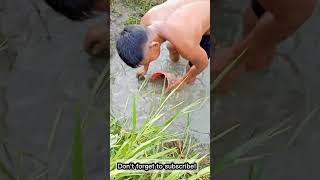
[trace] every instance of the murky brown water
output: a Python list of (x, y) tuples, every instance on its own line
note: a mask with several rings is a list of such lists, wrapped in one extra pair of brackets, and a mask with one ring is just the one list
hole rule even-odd
[[(136, 95), (143, 81), (139, 81), (136, 77), (136, 70), (126, 65), (117, 54), (114, 44), (126, 21), (131, 12), (130, 9), (125, 8), (119, 4), (115, 4), (111, 16), (111, 53), (113, 55), (110, 61), (111, 73), (111, 79), (110, 83), (111, 93), (111, 109), (113, 113), (121, 117), (131, 117), (131, 109), (133, 96)], [(167, 117), (173, 114), (178, 110), (174, 107), (179, 104), (178, 108), (186, 106), (200, 99), (203, 99), (203, 104), (198, 110), (191, 113), (190, 120), (191, 118), (190, 128), (193, 133), (193, 135), (203, 143), (208, 144), (209, 142), (210, 123), (209, 86), (209, 76), (210, 70), (209, 66), (198, 78), (195, 83), (173, 96), (166, 104), (168, 108), (167, 113)], [(154, 108), (159, 107), (159, 99), (160, 99), (163, 82), (161, 80), (156, 82), (149, 81), (141, 93), (140, 92), (141, 97), (137, 103), (138, 125), (143, 123), (144, 119), (150, 114), (152, 106)], [(163, 44), (161, 48), (161, 54), (159, 58), (150, 65), (146, 78), (150, 78), (153, 71), (162, 70), (178, 75), (182, 75), (185, 71), (187, 61), (181, 58), (178, 63), (173, 63), (169, 60), (168, 51), (166, 48), (166, 44)], [(178, 131), (183, 131), (187, 122), (187, 117), (181, 117), (175, 121), (171, 130)]]
[[(202, 100), (203, 104), (199, 110), (192, 112), (190, 118), (191, 119), (190, 128), (196, 137), (203, 143), (209, 143), (210, 119), (209, 92), (209, 66), (204, 72), (200, 74), (197, 80), (191, 85), (176, 94), (166, 103), (168, 107), (167, 111), (165, 111), (167, 116), (175, 114), (178, 109), (171, 109), (178, 105), (184, 107), (198, 100)], [(111, 108), (114, 113), (118, 113), (130, 116), (133, 96), (136, 95), (143, 81), (136, 79), (136, 73), (137, 69), (134, 69), (124, 64), (116, 53), (111, 60)], [(140, 93), (141, 97), (137, 103), (137, 107), (139, 124), (142, 124), (144, 120), (150, 113), (152, 108), (159, 106), (163, 81), (155, 81), (149, 80), (147, 84)], [(163, 70), (167, 72), (175, 74), (176, 76), (181, 75), (185, 72), (187, 61), (181, 58), (178, 63), (174, 63), (169, 60), (168, 51), (165, 44), (162, 47), (160, 57), (150, 65), (146, 78), (150, 78), (152, 72), (159, 70)], [(187, 123), (186, 117), (182, 117), (175, 121), (172, 130), (178, 131), (182, 131)]]

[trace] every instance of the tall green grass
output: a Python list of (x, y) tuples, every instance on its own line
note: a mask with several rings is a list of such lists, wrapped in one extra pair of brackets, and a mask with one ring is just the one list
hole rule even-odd
[[(168, 130), (177, 118), (187, 115), (197, 109), (202, 103), (201, 99), (179, 109), (174, 114), (169, 117), (165, 118), (166, 110), (166, 102), (172, 97), (176, 90), (175, 90), (166, 96), (164, 88), (163, 87), (162, 96), (160, 99), (159, 104), (148, 116), (143, 122), (141, 127), (137, 128), (137, 122), (138, 120), (136, 108), (139, 104), (138, 97), (133, 97), (131, 122), (132, 126), (129, 130), (122, 125), (121, 121), (114, 116), (111, 116), (110, 125), (111, 134), (110, 135), (110, 173), (111, 179), (170, 179), (210, 179), (210, 166), (207, 162), (208, 162), (209, 155), (197, 152), (198, 148), (200, 147), (196, 140), (194, 140), (187, 130), (183, 133), (178, 133)], [(156, 160), (174, 160), (184, 161), (194, 161), (200, 164), (201, 169), (197, 172), (190, 173), (192, 172), (175, 171), (169, 172), (131, 173), (120, 171), (116, 169), (116, 164), (119, 160), (134, 161), (141, 160), (139, 161), (150, 162)], [(143, 82), (142, 86), (146, 84)]]
[(75, 128), (74, 127), (73, 140), (73, 147), (72, 152), (73, 157), (72, 162), (72, 179), (75, 180), (83, 180), (85, 172), (84, 171), (84, 160), (83, 155), (84, 157), (83, 150), (82, 129), (81, 124), (82, 122), (80, 112), (80, 108), (79, 105), (76, 109)]
[[(8, 39), (4, 39), (4, 41), (3, 39), (1, 43), (0, 41), (0, 52), (6, 50), (8, 47), (8, 43), (7, 45)], [(1, 39), (1, 34), (0, 37)]]
[(11, 180), (16, 180), (16, 179), (12, 172), (10, 172), (5, 164), (6, 163), (4, 163), (0, 161), (0, 170), (1, 174), (2, 174), (6, 177)]

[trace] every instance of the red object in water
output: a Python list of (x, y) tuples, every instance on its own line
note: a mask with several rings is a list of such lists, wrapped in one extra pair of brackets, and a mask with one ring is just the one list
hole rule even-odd
[(154, 80), (155, 80), (159, 78), (159, 77), (167, 79), (166, 80), (166, 92), (168, 92), (170, 87), (170, 75), (167, 73), (163, 71), (156, 71), (152, 74), (151, 79)]

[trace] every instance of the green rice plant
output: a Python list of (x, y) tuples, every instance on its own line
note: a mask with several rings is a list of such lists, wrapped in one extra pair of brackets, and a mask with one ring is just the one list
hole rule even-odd
[(301, 122), (297, 127), (294, 132), (288, 143), (288, 147), (289, 146), (293, 145), (299, 135), (304, 127), (306, 126), (315, 115), (315, 114), (319, 112), (320, 108), (320, 106), (317, 106), (317, 107), (313, 109), (303, 121), (301, 121)]
[(237, 65), (242, 56), (246, 53), (247, 49), (246, 47), (246, 49), (242, 51), (240, 55), (237, 57), (223, 69), (221, 73), (218, 74), (217, 78), (215, 78), (211, 86), (211, 91), (212, 91), (217, 88), (219, 84), (228, 73)]
[(75, 126), (73, 134), (73, 147), (72, 152), (73, 157), (72, 162), (72, 179), (75, 180), (83, 180), (84, 178), (84, 169), (83, 150), (82, 130), (81, 123), (82, 123), (80, 113), (80, 107), (78, 106), (76, 110)]
[(6, 167), (5, 163), (1, 162), (1, 159), (0, 161), (0, 174), (4, 175), (5, 176), (9, 179), (12, 180), (16, 180), (15, 176), (12, 174), (12, 171), (11, 173), (7, 167)]
[(261, 180), (263, 171), (265, 166), (265, 161), (262, 160), (254, 164), (250, 167), (250, 170), (248, 176), (248, 180)]
[[(210, 166), (202, 161), (209, 156), (208, 155), (199, 153), (196, 150), (197, 146), (194, 141), (188, 133), (182, 134), (170, 131), (168, 129), (177, 118), (188, 114), (196, 109), (203, 102), (197, 101), (179, 109), (178, 109), (176, 113), (165, 119), (165, 105), (169, 98), (172, 97), (176, 90), (176, 89), (166, 96), (163, 93), (157, 108), (149, 114), (140, 128), (137, 128), (137, 120), (138, 120), (136, 108), (137, 107), (139, 98), (133, 97), (132, 112), (132, 125), (131, 130), (125, 129), (116, 117), (111, 115), (110, 120), (110, 179), (184, 179), (188, 178), (193, 179), (209, 179), (210, 171)], [(116, 169), (116, 165), (119, 160), (123, 160), (127, 162), (140, 160), (146, 162), (152, 162), (156, 160), (169, 160), (192, 161), (199, 163), (202, 168), (197, 172), (192, 172), (174, 171), (170, 172), (160, 171), (155, 171), (147, 173), (135, 172), (130, 173), (121, 171)], [(165, 121), (162, 123), (156, 123), (162, 120)], [(146, 85), (142, 82), (142, 86)]]
[(8, 47), (8, 43), (7, 45), (8, 39), (4, 39), (1, 43), (0, 41), (0, 52), (7, 49)]

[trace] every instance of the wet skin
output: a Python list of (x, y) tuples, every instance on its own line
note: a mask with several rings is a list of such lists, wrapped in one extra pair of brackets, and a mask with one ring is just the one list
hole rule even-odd
[(240, 59), (238, 64), (224, 79), (220, 84), (217, 90), (221, 92), (226, 92), (230, 87), (235, 78), (245, 72), (258, 70), (271, 64), (275, 51), (278, 45), (292, 35), (307, 21), (314, 11), (316, 0), (284, 0), (280, 1), (276, 0), (259, 0), (260, 3), (266, 11), (264, 15), (259, 20), (255, 15), (250, 4), (245, 10), (243, 14), (243, 37), (241, 41), (237, 42), (231, 47), (223, 51), (218, 51), (215, 55), (215, 61), (210, 65), (213, 71), (211, 80), (214, 80), (224, 67), (241, 54), (246, 49), (246, 51)]
[(142, 17), (140, 25), (146, 26), (149, 30), (149, 34), (148, 41), (145, 46), (144, 58), (140, 64), (144, 66), (143, 68), (138, 71), (137, 75), (140, 77), (144, 75), (148, 70), (149, 64), (156, 59), (160, 54), (160, 46), (163, 42), (168, 41), (168, 49), (170, 53), (170, 57), (172, 61), (177, 62), (181, 56), (188, 60), (193, 64), (184, 75), (176, 80), (169, 89), (171, 90), (178, 86), (182, 82), (181, 88), (183, 88), (185, 84), (191, 83), (195, 80), (196, 76), (202, 72), (207, 67), (208, 63), (207, 55), (204, 49), (199, 46), (203, 35), (210, 35), (210, 0), (170, 0), (155, 7), (151, 9)]

